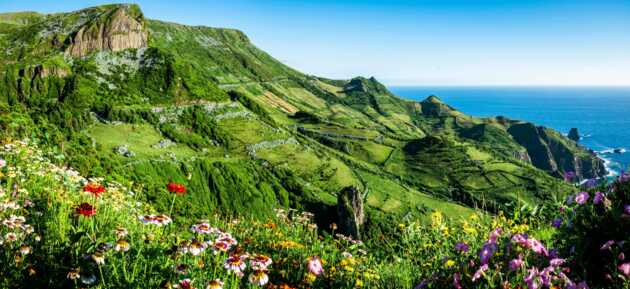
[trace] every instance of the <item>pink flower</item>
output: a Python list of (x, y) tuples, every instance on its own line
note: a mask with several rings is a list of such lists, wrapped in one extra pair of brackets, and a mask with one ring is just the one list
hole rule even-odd
[(581, 205), (586, 203), (587, 202), (589, 198), (589, 194), (586, 192), (579, 192), (575, 197), (575, 201), (576, 203)]
[(307, 268), (310, 273), (315, 275), (317, 276), (322, 274), (323, 272), (323, 268), (320, 257), (310, 257), (307, 261)]
[(457, 272), (453, 274), (453, 287), (457, 289), (462, 289), (461, 281), (461, 277), (460, 273)]
[(546, 249), (542, 244), (541, 242), (533, 238), (528, 240), (528, 247), (533, 251), (539, 254), (541, 254), (545, 256), (548, 256), (548, 253)]
[(603, 201), (604, 195), (603, 193), (598, 191), (597, 193), (596, 191), (593, 201), (593, 203), (597, 205), (597, 204), (601, 203), (602, 199)]
[(516, 259), (511, 260), (509, 263), (509, 268), (511, 271), (515, 271), (520, 268), (522, 267), (523, 263), (523, 257), (522, 255), (518, 255), (520, 256)]
[(618, 266), (618, 268), (626, 277), (630, 277), (630, 262), (626, 262)]
[(474, 274), (472, 278), (473, 283), (474, 282), (480, 278), (481, 278), (484, 272), (488, 270), (489, 266), (486, 264), (481, 266), (480, 267)]
[(524, 281), (526, 282), (528, 289), (535, 289), (539, 288), (538, 276), (539, 274), (537, 273), (539, 273), (537, 268), (534, 267), (528, 270), (528, 274), (525, 278)]
[(558, 267), (565, 263), (566, 260), (564, 259), (559, 258), (555, 258), (550, 260), (550, 266), (554, 267)]
[(608, 241), (601, 246), (600, 250), (607, 250), (611, 248), (611, 247), (615, 242), (614, 240), (610, 240)]
[(502, 229), (501, 228), (497, 228), (491, 232), (489, 236), (489, 242), (492, 243), (496, 243), (497, 238), (501, 235), (502, 231)]

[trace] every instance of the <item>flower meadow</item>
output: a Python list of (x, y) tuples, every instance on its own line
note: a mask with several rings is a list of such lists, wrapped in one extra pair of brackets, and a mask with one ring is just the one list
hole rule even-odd
[(313, 214), (288, 208), (275, 208), (275, 215), (263, 220), (244, 216), (230, 217), (213, 211), (200, 218), (173, 215), (187, 191), (186, 184), (164, 179), (163, 190), (172, 195), (169, 211), (158, 211), (142, 198), (139, 184), (123, 184), (108, 178), (86, 178), (70, 168), (57, 164), (59, 159), (27, 142), (6, 142), (0, 149), (0, 288), (284, 288), (611, 288), (629, 288), (630, 284), (630, 229), (630, 176), (624, 174), (612, 184), (596, 186), (567, 197), (567, 201), (551, 206), (549, 214), (537, 215), (521, 210), (493, 215), (480, 213), (450, 219), (435, 209), (425, 219), (409, 220), (399, 223), (391, 236), (379, 236), (361, 241), (339, 234), (334, 226), (322, 229), (315, 224)]

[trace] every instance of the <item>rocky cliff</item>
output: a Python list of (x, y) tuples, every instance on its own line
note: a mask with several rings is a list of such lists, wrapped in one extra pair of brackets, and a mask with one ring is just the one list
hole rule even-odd
[(148, 35), (144, 25), (143, 15), (139, 11), (135, 5), (121, 5), (116, 8), (102, 13), (97, 17), (81, 26), (72, 36), (69, 45), (66, 49), (66, 52), (75, 57), (82, 57), (96, 51), (119, 51), (131, 48), (142, 48), (147, 47)]
[(511, 125), (508, 129), (508, 131), (518, 143), (525, 147), (533, 165), (559, 177), (563, 176), (566, 172), (574, 172), (580, 179), (584, 179), (600, 177), (606, 175), (606, 170), (603, 161), (595, 156), (593, 152), (577, 145), (557, 132), (547, 128), (529, 123), (520, 122)]

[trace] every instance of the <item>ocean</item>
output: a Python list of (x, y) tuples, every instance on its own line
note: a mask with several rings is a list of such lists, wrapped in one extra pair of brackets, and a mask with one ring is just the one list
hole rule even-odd
[(390, 87), (390, 91), (403, 98), (420, 101), (431, 95), (435, 95), (451, 106), (467, 114), (480, 117), (496, 116), (501, 115), (513, 119), (525, 120), (541, 125), (553, 128), (565, 134), (573, 127), (577, 127), (582, 137), (581, 144), (598, 152), (601, 158), (605, 160), (611, 176), (618, 174), (620, 170), (627, 170), (630, 163), (630, 152), (617, 153), (613, 150), (618, 148), (626, 150), (630, 148), (630, 87)]

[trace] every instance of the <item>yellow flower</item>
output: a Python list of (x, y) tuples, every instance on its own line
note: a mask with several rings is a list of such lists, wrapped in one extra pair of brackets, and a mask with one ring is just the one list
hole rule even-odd
[(431, 214), (432, 227), (439, 227), (443, 222), (443, 216), (441, 212), (436, 210), (432, 213)]
[(450, 268), (454, 266), (455, 265), (455, 261), (449, 259), (449, 260), (445, 262), (445, 268)]

